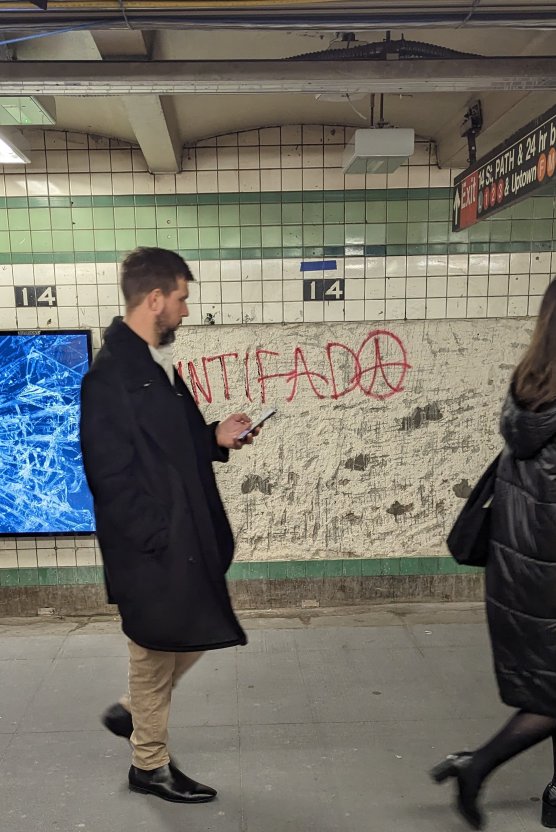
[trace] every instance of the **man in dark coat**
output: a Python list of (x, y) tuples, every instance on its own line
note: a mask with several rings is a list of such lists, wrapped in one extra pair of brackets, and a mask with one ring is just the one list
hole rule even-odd
[(81, 405), (81, 442), (86, 475), (94, 499), (98, 538), (102, 553), (109, 601), (118, 605), (130, 650), (129, 694), (105, 713), (103, 722), (112, 732), (130, 738), (134, 755), (129, 773), (130, 788), (177, 802), (202, 802), (214, 799), (216, 791), (189, 778), (172, 763), (167, 750), (167, 727), (172, 688), (182, 674), (207, 650), (246, 644), (246, 637), (232, 609), (225, 578), (234, 550), (232, 532), (219, 495), (212, 467), (213, 461), (227, 462), (230, 449), (239, 449), (246, 443), (237, 437), (252, 424), (245, 414), (234, 414), (220, 423), (206, 424), (192, 397), (168, 358), (168, 346), (187, 311), (188, 284), (193, 277), (185, 261), (173, 252), (155, 248), (140, 248), (131, 253), (122, 264), (121, 283), (127, 309), (123, 320), (117, 318), (105, 333), (105, 342), (83, 382)]

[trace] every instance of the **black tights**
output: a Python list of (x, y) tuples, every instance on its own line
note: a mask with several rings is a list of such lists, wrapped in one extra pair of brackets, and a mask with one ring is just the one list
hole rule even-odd
[(552, 737), (554, 760), (554, 778), (556, 782), (556, 718), (533, 714), (523, 711), (518, 711), (500, 731), (474, 753), (470, 767), (478, 782), (482, 782), (492, 771), (510, 759), (546, 739)]

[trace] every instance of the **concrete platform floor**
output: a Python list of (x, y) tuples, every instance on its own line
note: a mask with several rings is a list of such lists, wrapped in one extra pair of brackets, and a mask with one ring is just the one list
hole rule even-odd
[[(251, 640), (247, 648), (210, 653), (186, 676), (175, 695), (171, 720), (171, 748), (185, 771), (220, 790), (215, 803), (189, 807), (171, 804), (127, 791), (128, 744), (104, 730), (98, 714), (121, 694), (126, 684), (126, 644), (116, 620), (20, 619), (0, 622), (0, 832), (318, 832), (456, 832), (466, 827), (451, 810), (452, 785), (437, 787), (429, 781), (426, 770), (447, 752), (473, 746), (496, 730), (510, 712), (498, 702), (481, 604), (392, 606), (242, 615)], [(521, 756), (496, 774), (489, 783), (484, 802), (492, 832), (540, 830), (540, 795), (551, 774), (551, 748), (546, 744)]]

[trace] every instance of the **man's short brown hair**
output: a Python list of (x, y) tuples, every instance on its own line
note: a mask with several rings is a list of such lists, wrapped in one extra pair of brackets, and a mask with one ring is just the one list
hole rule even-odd
[(148, 293), (158, 288), (164, 295), (168, 295), (177, 288), (177, 279), (181, 277), (192, 282), (194, 278), (189, 267), (182, 257), (173, 251), (155, 247), (138, 247), (125, 258), (121, 265), (121, 287), (128, 309), (132, 309), (141, 303)]

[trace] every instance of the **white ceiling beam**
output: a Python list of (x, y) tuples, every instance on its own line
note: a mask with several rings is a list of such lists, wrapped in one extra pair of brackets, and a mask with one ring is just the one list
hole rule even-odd
[(156, 95), (179, 94), (302, 92), (314, 94), (328, 92), (392, 93), (514, 91), (533, 91), (556, 90), (556, 57), (540, 58), (505, 58), (454, 60), (427, 60), (394, 62), (346, 61), (341, 62), (288, 60), (284, 61), (160, 61), (152, 62), (118, 61), (32, 62), (10, 62), (4, 65), (0, 85), (0, 94), (23, 95), (51, 94), (60, 95), (115, 95), (140, 94)]
[[(101, 70), (103, 58), (130, 56), (144, 60), (150, 54), (154, 33), (145, 34), (135, 31), (111, 33), (103, 30), (96, 32), (74, 32), (60, 38), (56, 37), (26, 42), (18, 52), (18, 59), (33, 61), (41, 74), (48, 74), (55, 58), (63, 59), (67, 73), (72, 73), (79, 62), (74, 60), (81, 56), (93, 65), (97, 74)], [(122, 103), (150, 173), (176, 173), (181, 169), (182, 143), (170, 102), (164, 101), (158, 94), (138, 96), (128, 95), (122, 96)]]
[[(155, 94), (145, 95), (126, 95), (122, 97), (122, 103), (134, 134), (145, 159), (148, 169), (152, 173), (176, 173), (181, 170), (182, 144), (171, 101)], [(155, 33), (146, 34), (139, 31), (120, 32), (104, 31), (90, 33), (98, 49), (100, 56), (106, 61), (113, 57), (125, 55), (129, 57), (147, 59), (151, 54)]]
[(172, 110), (171, 101), (167, 101), (164, 96), (154, 95), (128, 95), (123, 98), (123, 104), (136, 138), (145, 158), (150, 173), (175, 173), (181, 171), (182, 145), (177, 123)]

